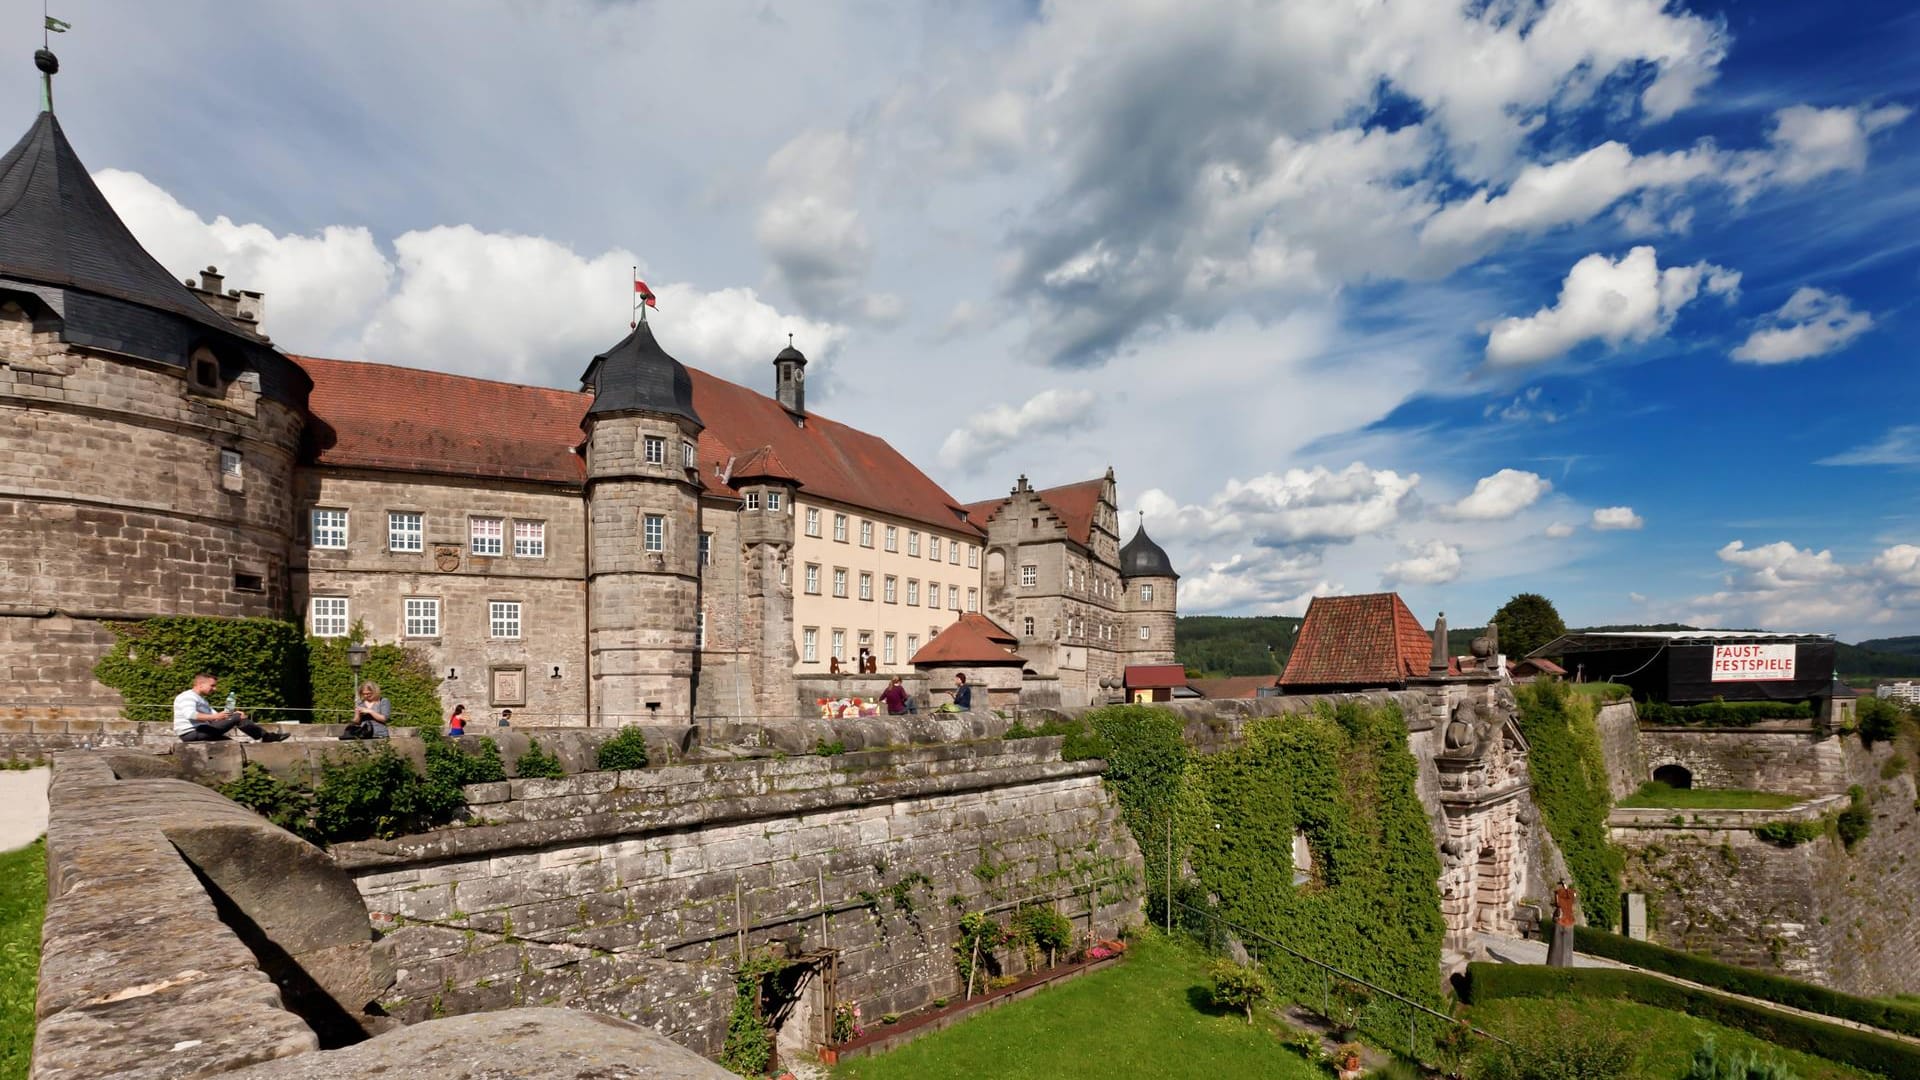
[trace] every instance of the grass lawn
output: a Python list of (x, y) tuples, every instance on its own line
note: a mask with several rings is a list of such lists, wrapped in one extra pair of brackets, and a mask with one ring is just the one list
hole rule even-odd
[(1325, 1080), (1325, 1076), (1279, 1043), (1279, 1021), (1246, 1023), (1243, 1014), (1221, 1015), (1206, 1002), (1205, 957), (1150, 933), (1135, 941), (1122, 964), (975, 1016), (889, 1053), (845, 1063), (832, 1072), (836, 1080), (942, 1080), (1050, 1080), (1054, 1078), (1095, 1077), (1108, 1080), (1186, 1076), (1239, 1080)]
[(1764, 792), (1728, 789), (1678, 789), (1659, 782), (1648, 782), (1634, 793), (1614, 804), (1620, 808), (1667, 808), (1687, 810), (1765, 810), (1782, 809), (1803, 803), (1809, 797)]
[(0, 855), (0, 1080), (21, 1080), (27, 1076), (34, 1034), (34, 1013), (41, 928), (47, 894), (44, 840), (22, 849)]
[(1641, 1045), (1637, 1076), (1650, 1080), (1667, 1080), (1687, 1074), (1694, 1050), (1709, 1036), (1722, 1052), (1745, 1052), (1758, 1049), (1763, 1055), (1785, 1063), (1803, 1080), (1867, 1080), (1871, 1075), (1835, 1062), (1769, 1044), (1743, 1032), (1677, 1012), (1631, 1002), (1601, 1000), (1561, 1001), (1541, 999), (1503, 999), (1472, 1007), (1470, 1021), (1485, 1030), (1506, 1037), (1524, 1036), (1527, 1031), (1578, 1023), (1618, 1032), (1630, 1032)]

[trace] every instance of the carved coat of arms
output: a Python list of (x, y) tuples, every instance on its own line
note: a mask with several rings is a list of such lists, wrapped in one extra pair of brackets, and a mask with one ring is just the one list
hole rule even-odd
[(457, 545), (435, 545), (434, 553), (435, 565), (440, 572), (454, 572), (460, 567), (460, 552)]

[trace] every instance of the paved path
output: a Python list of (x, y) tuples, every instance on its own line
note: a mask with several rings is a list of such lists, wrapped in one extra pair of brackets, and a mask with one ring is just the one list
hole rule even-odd
[(48, 816), (47, 786), (50, 771), (46, 766), (27, 770), (0, 769), (0, 851), (10, 851), (30, 844), (46, 831)]
[[(1920, 1046), (1920, 1038), (1847, 1019), (1810, 1011), (1713, 987), (1589, 954), (1575, 953), (1573, 960), (1575, 967), (1613, 968), (1637, 972), (1687, 988), (1741, 1001), (1774, 1012), (1793, 1015), (1867, 1032), (1910, 1045)], [(1476, 937), (1475, 944), (1492, 962), (1541, 965), (1546, 961), (1548, 946), (1543, 942), (1481, 934)]]

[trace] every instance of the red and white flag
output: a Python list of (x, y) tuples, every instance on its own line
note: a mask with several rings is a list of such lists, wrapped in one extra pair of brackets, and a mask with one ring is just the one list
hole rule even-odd
[(658, 305), (654, 294), (644, 281), (636, 278), (634, 282), (634, 290), (636, 297), (636, 303), (657, 309)]

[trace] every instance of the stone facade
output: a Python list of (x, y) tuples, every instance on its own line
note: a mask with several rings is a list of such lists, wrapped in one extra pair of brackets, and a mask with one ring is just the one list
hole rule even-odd
[(1803, 722), (1773, 727), (1721, 728), (1642, 726), (1638, 733), (1638, 752), (1647, 772), (1639, 781), (1643, 783), (1664, 766), (1678, 766), (1689, 771), (1693, 787), (1766, 791), (1784, 794), (1823, 795), (1847, 789), (1847, 763), (1843, 740)]
[[(484, 825), (401, 840), (337, 847), (394, 952), (398, 979), (384, 1006), (403, 1019), (539, 1004), (569, 1004), (638, 1020), (705, 1054), (718, 1054), (731, 1005), (732, 971), (743, 951), (773, 947), (831, 968), (836, 1000), (860, 1003), (868, 1017), (911, 1010), (960, 991), (949, 946), (963, 912), (1050, 903), (1071, 917), (1080, 933), (1106, 937), (1137, 915), (1140, 857), (1099, 777), (1099, 762), (1059, 763), (1057, 739), (590, 774), (559, 781), (519, 781), (469, 790)], [(823, 1000), (809, 1014), (831, 1015)]]

